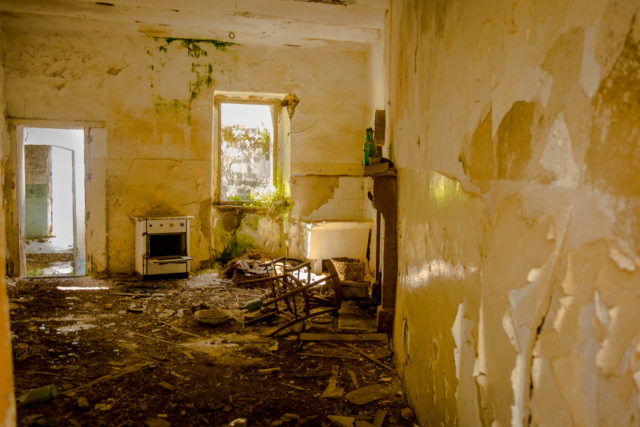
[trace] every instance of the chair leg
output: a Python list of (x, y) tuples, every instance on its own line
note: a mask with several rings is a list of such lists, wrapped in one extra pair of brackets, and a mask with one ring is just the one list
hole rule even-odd
[(311, 314), (296, 318), (290, 321), (285, 323), (269, 333), (269, 336), (273, 336), (282, 330), (297, 323), (319, 315), (335, 312), (339, 309), (334, 307), (328, 309), (312, 313)]

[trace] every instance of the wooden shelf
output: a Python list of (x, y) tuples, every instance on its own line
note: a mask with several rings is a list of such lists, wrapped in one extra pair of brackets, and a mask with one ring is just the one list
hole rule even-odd
[(390, 162), (383, 162), (364, 166), (364, 175), (366, 176), (391, 175), (395, 176), (396, 173), (394, 168), (390, 168)]

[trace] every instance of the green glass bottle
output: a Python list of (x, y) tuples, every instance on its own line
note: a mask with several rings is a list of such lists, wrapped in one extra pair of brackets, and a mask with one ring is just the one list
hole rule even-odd
[(365, 141), (363, 149), (364, 153), (364, 165), (366, 166), (370, 165), (369, 158), (375, 156), (375, 146), (373, 142), (373, 128), (366, 128), (366, 134)]

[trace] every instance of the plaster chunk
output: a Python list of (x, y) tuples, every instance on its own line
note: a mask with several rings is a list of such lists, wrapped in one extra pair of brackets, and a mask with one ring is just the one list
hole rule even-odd
[(458, 305), (458, 311), (453, 325), (451, 330), (455, 344), (454, 353), (454, 360), (456, 367), (456, 376), (458, 380), (458, 384), (456, 392), (459, 421), (460, 425), (471, 426), (481, 426), (479, 414), (476, 388), (473, 373), (476, 368), (475, 345), (472, 333), (474, 322), (465, 316), (466, 308), (466, 303), (464, 302)]
[(567, 296), (560, 298), (560, 305), (561, 305), (553, 322), (553, 327), (558, 333), (562, 333), (561, 332), (565, 323), (565, 319), (569, 310), (570, 310), (573, 304), (575, 298), (572, 296)]
[(528, 272), (527, 276), (527, 280), (529, 283), (533, 282), (537, 279), (541, 272), (541, 269), (539, 268), (533, 268)]
[(627, 370), (630, 351), (626, 351), (620, 355), (620, 342), (614, 338), (610, 337), (604, 340), (601, 347), (596, 356), (596, 365), (606, 374), (617, 374), (622, 375)]
[(556, 229), (554, 223), (552, 223), (549, 225), (549, 229), (546, 236), (548, 240), (555, 240), (557, 236), (556, 231)]
[(600, 322), (605, 327), (609, 325), (609, 313), (598, 291), (595, 291), (595, 300), (596, 316)]
[(610, 319), (608, 327), (608, 335), (602, 343), (596, 355), (596, 364), (602, 371), (605, 375), (622, 375), (628, 370), (630, 357), (633, 353), (633, 347), (629, 346), (629, 342), (635, 334), (636, 328), (633, 323), (636, 311), (635, 304), (631, 301), (629, 304), (615, 307), (609, 311), (609, 315)]
[(503, 328), (516, 352), (520, 352), (521, 348), (517, 338), (516, 332), (512, 316), (510, 311), (507, 311), (504, 315), (502, 319), (502, 324)]
[(634, 262), (629, 258), (622, 253), (616, 248), (609, 248), (609, 255), (616, 263), (620, 268), (627, 271), (632, 272), (636, 270), (636, 266)]
[(515, 289), (509, 292), (509, 299), (511, 308), (516, 325), (519, 331), (520, 326), (534, 327), (534, 319), (539, 305), (545, 289), (538, 280), (531, 283), (520, 289)]
[(527, 370), (525, 364), (525, 356), (520, 353), (516, 359), (516, 363), (513, 370), (512, 369), (511, 378), (512, 386), (514, 394), (514, 405), (511, 405), (511, 415), (512, 413), (511, 424), (512, 427), (522, 427), (524, 422), (525, 412), (525, 396), (521, 391), (523, 390), (526, 383)]
[(572, 151), (570, 134), (564, 118), (564, 114), (560, 113), (556, 119), (552, 128), (545, 148), (539, 163), (547, 170), (553, 173), (556, 179), (552, 185), (564, 188), (571, 189), (577, 188), (580, 178), (580, 172), (575, 162)]

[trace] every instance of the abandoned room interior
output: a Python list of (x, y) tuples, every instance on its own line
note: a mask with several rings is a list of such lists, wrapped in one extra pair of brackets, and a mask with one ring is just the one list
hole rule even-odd
[(640, 419), (640, 0), (577, 0), (188, 0), (0, 0), (0, 163), (2, 182), (0, 222), (0, 425), (77, 426), (191, 425), (242, 426), (635, 426)]

